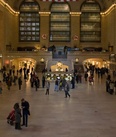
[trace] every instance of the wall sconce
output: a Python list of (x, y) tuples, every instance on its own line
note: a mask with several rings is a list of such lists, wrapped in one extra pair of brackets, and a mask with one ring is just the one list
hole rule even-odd
[(44, 63), (45, 61), (44, 57), (43, 59), (42, 57), (40, 60), (41, 63)]
[(77, 59), (76, 57), (75, 62), (78, 63), (79, 61), (78, 57)]

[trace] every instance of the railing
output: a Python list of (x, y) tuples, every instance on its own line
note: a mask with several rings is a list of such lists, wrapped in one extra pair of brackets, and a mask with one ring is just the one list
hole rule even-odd
[(45, 51), (41, 50), (37, 51), (16, 51), (12, 50), (14, 51), (6, 51), (6, 54), (9, 55), (23, 55), (21, 54), (26, 55), (37, 55), (35, 56), (39, 55), (43, 55), (47, 56), (48, 55), (52, 55), (53, 60), (54, 59), (57, 58), (55, 59), (62, 58), (66, 59), (68, 55), (69, 56), (82, 55), (98, 55), (96, 54), (101, 55), (110, 55), (110, 52), (106, 51), (108, 52), (93, 51), (67, 51), (67, 53), (63, 53), (65, 52), (58, 50), (60, 51), (55, 52), (49, 51)]

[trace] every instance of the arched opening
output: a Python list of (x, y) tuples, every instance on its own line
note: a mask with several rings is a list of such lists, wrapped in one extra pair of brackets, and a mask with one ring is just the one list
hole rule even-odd
[(17, 58), (15, 59), (5, 60), (5, 64), (6, 70), (12, 69), (17, 70), (21, 69), (22, 67), (22, 69), (25, 68), (30, 69), (30, 71), (35, 68), (36, 60), (35, 60), (31, 58)]
[(91, 65), (96, 66), (94, 67), (100, 68), (104, 67), (109, 68), (109, 64), (108, 61), (104, 60), (100, 58), (91, 58), (87, 59), (83, 62), (84, 66), (88, 67), (87, 68)]

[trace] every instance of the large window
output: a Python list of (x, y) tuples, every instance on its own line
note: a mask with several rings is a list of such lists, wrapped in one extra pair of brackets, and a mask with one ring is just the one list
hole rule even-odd
[(39, 12), (38, 14), (39, 10), (39, 7), (37, 2), (34, 1), (36, 0), (24, 0), (20, 6), (20, 10), (19, 25), (19, 40), (23, 42), (31, 42), (35, 41), (35, 42), (40, 40), (40, 27)]
[(100, 7), (98, 3), (93, 0), (89, 1), (90, 0), (85, 0), (87, 1), (83, 3), (81, 9), (82, 14), (81, 15), (81, 27), (80, 31), (81, 30), (80, 34), (81, 42), (100, 42), (101, 40), (101, 22), (100, 11)]
[(70, 11), (69, 7), (67, 3), (62, 3), (62, 2), (60, 3), (53, 3), (51, 7), (51, 16), (50, 31), (50, 39), (51, 43), (52, 41), (61, 42), (59, 41), (65, 42), (69, 42), (70, 40)]

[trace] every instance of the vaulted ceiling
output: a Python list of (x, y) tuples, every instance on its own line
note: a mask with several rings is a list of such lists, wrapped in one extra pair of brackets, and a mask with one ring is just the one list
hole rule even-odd
[[(101, 6), (103, 11), (104, 11), (110, 7), (113, 3), (116, 3), (116, 0), (94, 0), (97, 1)], [(10, 5), (13, 9), (18, 10), (18, 8), (20, 4), (23, 0), (3, 0)], [(86, 0), (77, 0), (77, 3), (81, 3), (85, 1)], [(43, 0), (35, 0), (39, 2)], [(44, 3), (45, 3), (45, 2), (44, 1)]]

